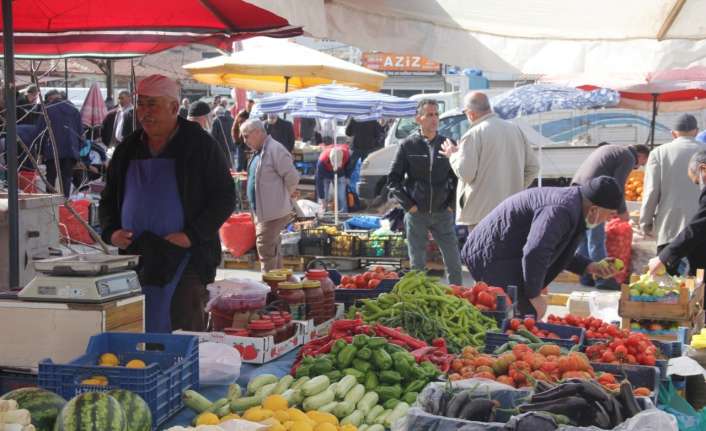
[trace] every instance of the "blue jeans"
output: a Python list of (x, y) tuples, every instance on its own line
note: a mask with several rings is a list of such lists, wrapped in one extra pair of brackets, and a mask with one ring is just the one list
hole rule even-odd
[[(600, 224), (594, 228), (586, 230), (586, 236), (578, 246), (577, 253), (588, 258), (592, 261), (597, 262), (607, 257), (607, 252), (605, 244), (605, 224)], [(590, 285), (592, 280), (592, 276), (588, 274), (584, 274), (581, 278), (583, 284)]]
[(458, 241), (455, 230), (455, 214), (449, 211), (432, 213), (406, 213), (404, 219), (409, 252), (412, 268), (416, 270), (425, 270), (426, 262), (426, 251), (429, 231), (439, 247), (448, 275), (449, 284), (462, 285), (462, 267), (459, 250)]
[[(338, 208), (339, 212), (348, 212), (347, 200), (346, 177), (342, 175), (339, 175), (338, 180), (338, 187), (337, 194)], [(324, 179), (324, 194), (326, 197), (326, 202), (333, 202), (334, 196), (333, 197), (334, 189), (333, 184), (335, 179)]]

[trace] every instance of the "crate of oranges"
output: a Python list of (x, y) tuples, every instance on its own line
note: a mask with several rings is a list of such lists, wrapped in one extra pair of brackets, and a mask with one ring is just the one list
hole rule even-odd
[(626, 182), (625, 187), (625, 199), (628, 201), (641, 201), (642, 197), (644, 180), (644, 171), (638, 170), (633, 170), (630, 174)]

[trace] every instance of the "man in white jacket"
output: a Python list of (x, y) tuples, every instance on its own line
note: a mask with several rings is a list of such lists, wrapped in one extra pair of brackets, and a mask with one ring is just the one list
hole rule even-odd
[(487, 96), (480, 92), (471, 92), (464, 97), (464, 112), (472, 126), (462, 138), (458, 147), (447, 141), (443, 145), (442, 153), (449, 158), (452, 169), (458, 178), (456, 223), (472, 229), (501, 202), (510, 196), (527, 188), (535, 178), (539, 170), (539, 164), (525, 135), (517, 125), (499, 118), (493, 113)]

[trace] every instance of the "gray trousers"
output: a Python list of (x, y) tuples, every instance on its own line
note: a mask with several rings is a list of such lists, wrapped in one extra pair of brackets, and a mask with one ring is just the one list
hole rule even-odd
[(406, 213), (404, 219), (409, 252), (412, 268), (416, 270), (424, 270), (426, 265), (426, 251), (429, 231), (438, 245), (441, 252), (448, 276), (449, 283), (458, 285), (462, 285), (462, 267), (455, 227), (455, 214), (450, 211), (430, 213)]

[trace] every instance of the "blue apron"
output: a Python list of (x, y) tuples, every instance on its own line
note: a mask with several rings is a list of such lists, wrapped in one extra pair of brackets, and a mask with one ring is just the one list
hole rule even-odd
[[(183, 231), (184, 225), (183, 209), (177, 185), (174, 159), (160, 158), (130, 160), (125, 182), (125, 191), (121, 211), (122, 228), (133, 232), (133, 238), (138, 238), (143, 232), (148, 231), (162, 237), (169, 234)], [(146, 308), (145, 324), (146, 332), (158, 332), (167, 333), (171, 332), (171, 323), (170, 310), (172, 297), (189, 259), (188, 252), (180, 263), (174, 275), (168, 283), (160, 286), (150, 285), (142, 285), (142, 291), (145, 296)]]

